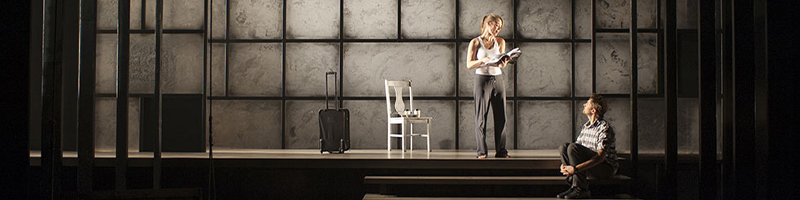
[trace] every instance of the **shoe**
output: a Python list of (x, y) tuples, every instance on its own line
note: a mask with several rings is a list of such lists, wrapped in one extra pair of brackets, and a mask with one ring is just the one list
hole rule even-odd
[(505, 155), (495, 155), (496, 158), (511, 158), (511, 156), (507, 154)]
[(570, 187), (569, 189), (563, 192), (556, 195), (556, 197), (561, 199), (565, 198), (566, 195), (571, 193), (576, 187)]
[(575, 187), (575, 188), (572, 192), (567, 194), (564, 198), (567, 199), (583, 199), (590, 198), (591, 196), (590, 191), (586, 190), (585, 191), (577, 187)]
[(484, 159), (488, 157), (485, 155), (480, 155), (476, 157), (479, 159)]

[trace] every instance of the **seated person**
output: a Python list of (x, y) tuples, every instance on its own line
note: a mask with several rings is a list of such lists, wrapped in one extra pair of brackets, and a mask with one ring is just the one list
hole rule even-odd
[(560, 172), (566, 176), (566, 180), (572, 186), (567, 190), (557, 195), (558, 198), (574, 199), (585, 198), (590, 198), (590, 194), (587, 181), (587, 174), (597, 178), (607, 178), (613, 176), (616, 172), (618, 168), (617, 157), (615, 147), (615, 134), (611, 126), (602, 118), (607, 109), (606, 103), (602, 96), (593, 93), (589, 100), (584, 104), (582, 113), (587, 116), (589, 120), (583, 125), (580, 134), (574, 143), (566, 143), (560, 147), (561, 161)]

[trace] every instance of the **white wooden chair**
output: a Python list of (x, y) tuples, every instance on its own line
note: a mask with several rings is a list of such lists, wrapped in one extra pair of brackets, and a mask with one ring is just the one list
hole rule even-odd
[[(405, 153), (405, 138), (410, 137), (410, 150), (413, 150), (413, 137), (417, 136), (427, 138), (427, 149), (429, 153), (431, 151), (430, 140), (430, 124), (433, 117), (423, 117), (412, 114), (410, 115), (405, 114), (406, 109), (406, 105), (403, 99), (403, 92), (407, 87), (408, 95), (408, 110), (412, 112), (414, 111), (413, 102), (412, 82), (409, 80), (395, 81), (385, 80), (386, 101), (387, 109), (387, 117), (388, 121), (387, 126), (387, 151), (391, 151), (391, 138), (396, 137), (401, 139), (401, 148)], [(423, 135), (422, 133), (414, 134), (413, 131), (414, 124), (426, 124), (426, 131)], [(401, 126), (401, 133), (392, 133), (392, 124), (397, 124)], [(391, 90), (394, 91), (394, 95), (389, 94)], [(395, 101), (392, 104), (392, 96), (394, 96)], [(406, 124), (409, 124), (409, 130), (406, 129)]]

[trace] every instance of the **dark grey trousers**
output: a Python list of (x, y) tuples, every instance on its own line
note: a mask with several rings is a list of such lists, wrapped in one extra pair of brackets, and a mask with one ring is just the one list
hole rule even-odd
[[(599, 179), (612, 177), (615, 172), (611, 164), (604, 162), (597, 165), (589, 169), (566, 177), (566, 181), (573, 187), (578, 187), (585, 191), (588, 189), (587, 175)], [(569, 166), (575, 166), (590, 159), (598, 153), (577, 143), (566, 143), (560, 147), (561, 158), (561, 164)]]
[(509, 154), (508, 153), (505, 145), (506, 139), (505, 129), (506, 125), (506, 100), (505, 79), (504, 75), (493, 76), (489, 75), (478, 75), (475, 79), (474, 89), (476, 124), (476, 128), (477, 152), (478, 156), (487, 155), (487, 146), (485, 141), (486, 133), (486, 122), (488, 114), (489, 106), (491, 106), (493, 111), (495, 138), (496, 155), (501, 157)]

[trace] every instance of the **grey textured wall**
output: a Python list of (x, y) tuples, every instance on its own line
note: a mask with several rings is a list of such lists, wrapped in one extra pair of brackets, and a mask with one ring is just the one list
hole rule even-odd
[[(573, 30), (576, 38), (591, 38), (590, 1), (576, 1), (573, 26), (570, 0), (519, 1), (516, 9), (512, 0), (458, 0), (436, 1), (414, 0), (345, 0), (340, 17), (338, 0), (288, 0), (285, 12), (280, 0), (229, 0), (230, 12), (225, 13), (225, 1), (215, 1), (210, 10), (210, 37), (218, 39), (281, 39), (285, 13), (286, 39), (438, 39), (473, 38), (479, 34), (481, 17), (488, 13), (498, 14), (506, 20), (500, 36), (511, 39), (515, 35), (528, 39), (569, 39)], [(466, 42), (347, 42), (343, 44), (318, 42), (290, 42), (283, 47), (280, 42), (207, 43), (209, 63), (206, 87), (213, 96), (281, 98), (284, 91), (287, 98), (323, 97), (324, 71), (338, 71), (341, 56), (343, 96), (381, 98), (384, 94), (383, 79), (412, 79), (416, 97), (472, 97), (474, 72), (465, 68)], [(288, 99), (283, 109), (281, 100), (215, 100), (208, 105), (213, 111), (213, 130), (217, 147), (267, 149), (282, 148), (313, 149), (318, 147), (317, 111), (324, 107), (324, 101)], [(591, 45), (587, 43), (508, 43), (508, 48), (519, 47), (524, 52), (518, 63), (503, 69), (509, 97), (548, 97), (567, 98), (571, 96), (588, 97), (591, 91)], [(509, 99), (507, 106), (507, 146), (522, 149), (556, 149), (560, 143), (569, 142), (586, 118), (576, 113), (574, 127), (572, 109), (579, 113), (584, 99), (566, 100), (519, 100), (515, 102)], [(203, 92), (203, 38), (200, 33), (164, 34), (162, 49), (162, 92), (169, 94), (190, 94)], [(470, 100), (417, 100), (414, 105), (426, 115), (434, 117), (432, 128), (432, 149), (476, 149), (474, 103)], [(597, 58), (597, 88), (600, 93), (626, 94), (630, 89), (630, 53), (627, 34), (598, 33)], [(386, 149), (386, 102), (382, 100), (347, 100), (343, 107), (350, 109), (352, 149)], [(140, 94), (153, 93), (155, 48), (153, 34), (137, 33), (131, 35), (130, 92)], [(662, 153), (664, 136), (663, 99), (651, 98), (639, 100), (639, 150), (644, 153)], [(639, 33), (638, 76), (639, 94), (656, 94), (658, 86), (657, 51), (656, 33)], [(99, 34), (97, 41), (97, 93), (112, 94), (116, 91), (116, 34)], [(164, 29), (202, 30), (202, 1), (176, 0), (164, 3)], [(679, 144), (682, 152), (696, 152), (697, 145), (699, 105), (697, 99), (679, 99)], [(115, 113), (113, 98), (99, 97), (96, 110), (97, 149), (114, 151)], [(630, 152), (630, 106), (627, 98), (610, 98), (606, 119), (611, 122), (617, 133), (618, 150)], [(600, 28), (628, 28), (630, 21), (628, 0), (598, 0), (597, 22)], [(143, 14), (141, 0), (131, 0), (131, 29), (153, 29), (154, 0), (146, 0)], [(98, 30), (116, 29), (117, 0), (99, 0), (98, 5)], [(638, 28), (657, 28), (656, 0), (638, 1)], [(683, 29), (696, 28), (696, 0), (680, 0), (677, 26)], [(138, 149), (139, 98), (131, 98), (129, 127), (130, 149)], [(493, 125), (491, 113), (486, 130), (490, 149), (494, 148)], [(424, 140), (419, 140), (414, 148), (424, 148)], [(280, 119), (282, 110), (286, 111), (284, 120)], [(575, 60), (574, 73), (572, 65), (573, 53)], [(281, 133), (282, 120), (286, 132)]]

